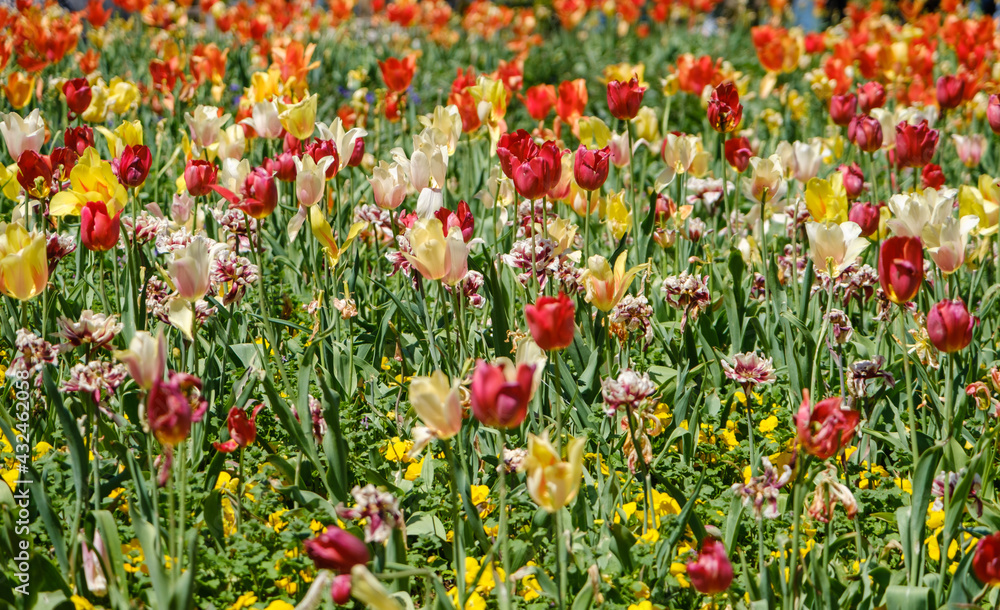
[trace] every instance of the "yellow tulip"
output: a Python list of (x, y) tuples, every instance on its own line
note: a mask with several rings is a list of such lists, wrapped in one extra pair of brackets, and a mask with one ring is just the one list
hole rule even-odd
[(85, 121), (92, 123), (103, 123), (106, 119), (108, 108), (108, 104), (109, 92), (103, 81), (98, 81), (91, 84), (92, 99), (87, 109), (81, 114), (81, 118)]
[(567, 459), (563, 460), (548, 439), (546, 431), (541, 437), (529, 433), (528, 444), (528, 454), (523, 463), (522, 470), (527, 472), (527, 486), (530, 495), (537, 505), (550, 513), (555, 513), (570, 503), (578, 493), (582, 476), (582, 460), (585, 438), (569, 438), (567, 445)]
[(78, 215), (88, 201), (98, 201), (106, 203), (109, 215), (113, 216), (125, 207), (127, 200), (126, 188), (120, 184), (112, 169), (111, 164), (100, 159), (96, 150), (91, 147), (86, 149), (70, 174), (71, 189), (58, 192), (50, 201), (50, 214), (55, 216)]
[(109, 93), (107, 101), (108, 107), (115, 113), (120, 115), (125, 113), (137, 106), (141, 98), (141, 94), (135, 85), (116, 76), (109, 85)]
[(839, 224), (848, 220), (848, 201), (846, 191), (843, 184), (842, 174), (838, 171), (833, 174), (829, 180), (817, 178), (811, 178), (807, 183), (805, 193), (806, 206), (812, 217), (817, 222), (831, 222)]
[(139, 120), (130, 121), (124, 120), (113, 132), (102, 126), (95, 127), (105, 138), (112, 157), (117, 157), (129, 146), (142, 145), (144, 136), (142, 124)]
[(613, 235), (616, 240), (620, 240), (624, 235), (632, 226), (632, 212), (625, 202), (625, 192), (624, 190), (609, 196), (606, 209), (606, 222)]
[(611, 132), (607, 125), (600, 119), (596, 117), (582, 117), (578, 123), (578, 127), (580, 143), (589, 149), (600, 148), (607, 146), (611, 138)]
[(305, 140), (312, 136), (315, 126), (318, 103), (318, 94), (314, 94), (295, 104), (287, 105), (278, 100), (279, 114), (279, 119), (283, 127), (291, 134), (299, 140)]
[(603, 72), (601, 82), (605, 84), (611, 81), (616, 80), (626, 82), (630, 81), (633, 77), (637, 78), (640, 87), (648, 88), (649, 84), (644, 81), (645, 66), (641, 63), (636, 64), (622, 63), (605, 66)]
[(492, 145), (490, 151), (492, 156), (501, 132), (501, 128), (507, 110), (508, 94), (501, 81), (491, 79), (481, 74), (476, 85), (467, 89), (477, 104), (477, 109), (480, 119), (487, 127), (491, 137)]
[(47, 284), (49, 275), (46, 251), (46, 238), (43, 232), (34, 231), (29, 232), (19, 223), (0, 223), (0, 292), (8, 296), (24, 301), (31, 299), (41, 293)]
[(18, 169), (16, 163), (6, 167), (0, 164), (0, 190), (6, 198), (13, 200), (17, 198), (21, 188), (17, 178), (17, 173)]
[(648, 142), (655, 142), (659, 137), (659, 120), (654, 109), (647, 106), (642, 106), (638, 112), (637, 116), (631, 121), (633, 130), (633, 135), (637, 140), (642, 139)]
[(447, 236), (444, 235), (443, 226), (440, 220), (436, 218), (417, 220), (407, 234), (411, 249), (411, 253), (404, 253), (405, 258), (419, 271), (424, 278), (432, 280), (441, 280), (449, 285), (454, 285), (465, 277), (468, 269), (467, 264), (468, 248), (458, 227), (452, 227)]
[(588, 262), (588, 268), (583, 272), (582, 279), (586, 288), (586, 301), (591, 303), (601, 310), (607, 312), (614, 308), (625, 294), (634, 278), (638, 273), (649, 269), (649, 263), (638, 265), (626, 271), (625, 266), (627, 258), (627, 251), (623, 251), (617, 258), (613, 269), (605, 257), (598, 255), (591, 256)]
[(251, 85), (246, 92), (246, 97), (255, 104), (261, 102), (277, 98), (281, 95), (282, 85), (280, 70), (276, 67), (264, 72), (256, 72), (251, 77)]
[(9, 74), (4, 88), (4, 92), (9, 103), (15, 110), (19, 110), (25, 106), (30, 102), (34, 88), (35, 82), (35, 76), (29, 77), (18, 71)]
[(460, 431), (462, 420), (462, 400), (458, 380), (453, 381), (443, 371), (436, 371), (428, 377), (412, 377), (409, 388), (409, 398), (412, 407), (424, 425), (415, 427), (412, 431), (414, 443), (407, 455), (414, 457), (434, 438), (445, 440), (455, 436)]
[(331, 267), (335, 267), (342, 255), (366, 226), (366, 222), (356, 222), (351, 226), (347, 237), (341, 246), (336, 243), (331, 226), (323, 214), (319, 206), (312, 206), (310, 210), (310, 222), (313, 233), (322, 243), (330, 262)]

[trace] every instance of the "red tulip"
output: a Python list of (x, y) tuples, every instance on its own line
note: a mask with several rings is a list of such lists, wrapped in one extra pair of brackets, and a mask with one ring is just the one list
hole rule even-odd
[(459, 227), (462, 233), (463, 239), (467, 244), (472, 239), (474, 231), (474, 218), (469, 206), (463, 199), (458, 205), (455, 212), (445, 208), (440, 208), (434, 215), (441, 221), (443, 232), (446, 238), (452, 227)]
[(317, 163), (322, 159), (328, 157), (332, 157), (333, 161), (327, 168), (325, 176), (327, 180), (334, 178), (338, 172), (340, 165), (340, 157), (336, 143), (332, 140), (319, 140), (306, 146), (305, 150)]
[(925, 120), (916, 126), (903, 122), (896, 126), (896, 157), (899, 167), (920, 167), (930, 163), (936, 150), (939, 137), (938, 131), (929, 128), (928, 122)]
[(526, 417), (528, 404), (532, 396), (535, 365), (523, 364), (516, 367), (508, 361), (501, 361), (494, 366), (480, 359), (473, 374), (471, 389), (471, 405), (474, 416), (486, 426), (508, 429), (518, 427)]
[(881, 148), (883, 141), (883, 134), (880, 122), (876, 119), (867, 115), (858, 115), (851, 120), (848, 129), (848, 139), (855, 142), (862, 151), (868, 153), (873, 153), (877, 151)]
[(528, 199), (539, 199), (559, 182), (562, 170), (561, 153), (554, 142), (545, 142), (540, 148), (535, 144), (528, 133), (522, 129), (512, 134), (508, 133), (501, 136), (496, 148), (503, 172), (513, 180), (515, 188), (520, 195)]
[(63, 86), (63, 92), (66, 98), (69, 112), (73, 115), (79, 115), (85, 112), (89, 106), (92, 100), (92, 90), (87, 79), (83, 77), (67, 80)]
[(607, 83), (607, 102), (612, 115), (621, 120), (630, 120), (636, 117), (641, 104), (646, 88), (639, 86), (638, 78), (634, 77), (627, 82), (614, 80)]
[(55, 180), (68, 180), (70, 172), (73, 170), (79, 157), (76, 151), (66, 147), (57, 147), (52, 150), (49, 156), (50, 165), (52, 169)]
[(282, 152), (274, 157), (264, 159), (263, 165), (263, 169), (282, 182), (295, 182), (297, 170), (294, 160), (296, 155), (288, 152)]
[(743, 107), (739, 100), (739, 94), (736, 86), (730, 81), (721, 84), (713, 90), (707, 109), (707, 116), (710, 124), (715, 131), (725, 134), (735, 131), (738, 127), (742, 119)]
[(155, 380), (147, 398), (147, 415), (150, 429), (161, 444), (175, 446), (187, 438), (193, 423), (199, 421), (207, 408), (207, 403), (200, 395), (202, 384), (200, 379), (189, 374), (172, 372), (166, 380)]
[(230, 409), (227, 419), (227, 428), (231, 439), (224, 443), (214, 442), (214, 447), (219, 451), (225, 453), (233, 452), (238, 448), (244, 448), (253, 444), (256, 438), (256, 417), (264, 405), (260, 403), (254, 408), (249, 418), (243, 409), (235, 406)]
[(846, 126), (850, 124), (856, 113), (857, 109), (857, 99), (855, 95), (851, 93), (843, 95), (834, 95), (830, 100), (829, 107), (829, 111), (831, 118), (836, 125), (842, 126)]
[(731, 584), (734, 577), (733, 568), (722, 543), (709, 536), (703, 539), (696, 560), (687, 564), (687, 574), (696, 590), (705, 595), (715, 595), (726, 591)]
[(556, 88), (552, 85), (541, 84), (530, 87), (526, 92), (525, 105), (530, 116), (537, 121), (544, 121), (557, 101)]
[(37, 199), (45, 198), (49, 193), (53, 177), (53, 173), (49, 158), (30, 149), (22, 152), (17, 160), (17, 181), (28, 194)]
[(539, 298), (535, 304), (525, 306), (525, 315), (530, 332), (534, 341), (541, 349), (550, 351), (563, 349), (572, 344), (575, 332), (575, 305), (561, 290), (558, 297), (550, 297), (546, 296)]
[(797, 429), (798, 441), (806, 452), (822, 460), (830, 458), (848, 445), (853, 437), (861, 417), (857, 411), (841, 408), (842, 399), (838, 397), (827, 398), (811, 408), (808, 390), (803, 390), (803, 399), (798, 412), (794, 417)]
[(365, 140), (359, 137), (355, 141), (354, 149), (348, 162), (348, 166), (353, 167), (357, 167), (362, 163), (365, 152)]
[(989, 99), (986, 113), (989, 125), (994, 134), (1000, 135), (1000, 97), (996, 94), (992, 94)]
[(193, 160), (188, 162), (184, 172), (184, 178), (187, 190), (194, 197), (204, 196), (209, 193), (216, 184), (217, 176), (217, 170), (215, 166), (207, 161), (201, 160)]
[(899, 304), (905, 303), (913, 299), (918, 292), (923, 279), (923, 255), (921, 239), (914, 237), (896, 236), (888, 239), (882, 243), (878, 264), (879, 278), (881, 286), (887, 297), (893, 302)]
[(64, 133), (64, 143), (66, 147), (75, 151), (78, 155), (82, 155), (86, 148), (95, 146), (94, 137), (92, 128), (86, 125), (77, 127), (68, 127)]
[(941, 109), (952, 109), (957, 107), (963, 102), (964, 82), (962, 78), (952, 75), (943, 75), (938, 79), (936, 87), (936, 95), (938, 103)]
[(234, 201), (235, 197), (230, 198), (231, 207), (243, 210), (251, 217), (260, 220), (267, 218), (275, 209), (277, 205), (277, 188), (274, 178), (271, 173), (260, 167), (256, 167), (251, 170), (244, 181), (241, 193), (242, 199)]
[(342, 605), (346, 605), (350, 602), (352, 578), (350, 574), (340, 574), (335, 577), (331, 589), (331, 597), (335, 604)]
[(401, 60), (392, 56), (384, 61), (378, 61), (384, 82), (391, 92), (402, 93), (406, 91), (410, 85), (414, 75), (416, 66), (416, 55), (411, 54)]
[(142, 145), (132, 145), (124, 148), (120, 156), (112, 161), (112, 166), (121, 184), (127, 187), (134, 188), (142, 185), (147, 177), (152, 164), (152, 158), (149, 147)]
[(606, 181), (609, 171), (610, 147), (607, 146), (601, 149), (591, 150), (580, 144), (574, 159), (574, 178), (580, 187), (588, 191), (595, 191), (600, 189)]
[(884, 86), (880, 83), (872, 81), (861, 85), (858, 89), (858, 100), (861, 113), (868, 114), (873, 109), (879, 108), (883, 107), (886, 101), (886, 92)]
[(880, 210), (878, 206), (868, 202), (863, 203), (859, 202), (853, 205), (850, 209), (848, 217), (850, 221), (854, 222), (861, 227), (861, 236), (868, 237), (876, 233), (879, 227), (880, 221)]
[(86, 203), (80, 213), (81, 221), (81, 241), (88, 250), (102, 252), (114, 248), (118, 242), (120, 235), (120, 219), (121, 209), (113, 217), (109, 215), (106, 203), (102, 201), (91, 201)]
[(861, 195), (864, 189), (864, 176), (861, 169), (855, 162), (850, 165), (842, 165), (837, 169), (841, 172), (846, 193), (850, 200), (855, 200)]
[(335, 525), (331, 525), (320, 535), (304, 542), (305, 551), (314, 562), (316, 568), (333, 570), (341, 574), (349, 574), (354, 565), (366, 565), (370, 559), (370, 555), (367, 545), (358, 538)]
[(978, 541), (972, 563), (977, 579), (985, 585), (1000, 585), (1000, 532), (986, 536)]
[(932, 188), (936, 190), (944, 186), (946, 179), (940, 166), (936, 164), (931, 163), (926, 165), (925, 165), (921, 173), (921, 180), (924, 188)]
[(960, 298), (955, 300), (944, 300), (934, 305), (929, 312), (927, 318), (927, 330), (930, 341), (939, 350), (946, 353), (958, 352), (968, 346), (972, 339), (972, 331), (976, 321), (974, 317), (970, 315), (964, 303)]
[(736, 137), (725, 141), (724, 148), (724, 154), (727, 161), (737, 172), (742, 173), (748, 168), (750, 159), (753, 155), (749, 140), (744, 137)]

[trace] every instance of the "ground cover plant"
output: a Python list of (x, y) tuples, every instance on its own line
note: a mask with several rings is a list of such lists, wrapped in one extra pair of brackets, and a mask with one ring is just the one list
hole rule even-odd
[(952, 0), (931, 11), (921, 2), (815, 7), (827, 29), (804, 32), (783, 0), (749, 8), (703, 0), (565, 0), (512, 7), (481, 0), (456, 8), (440, 0), (188, 2), (92, 0), (80, 13), (25, 1), (0, 9), (0, 157), (0, 397), (0, 607), (54, 609), (530, 608), (651, 610), (673, 608), (1000, 608), (1000, 511), (997, 488), (1000, 160), (996, 21)]

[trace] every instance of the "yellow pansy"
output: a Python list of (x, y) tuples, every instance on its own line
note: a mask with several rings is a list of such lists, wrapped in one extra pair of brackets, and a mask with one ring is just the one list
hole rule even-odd
[(385, 458), (390, 461), (407, 463), (413, 460), (407, 456), (413, 445), (413, 441), (409, 440), (401, 440), (400, 437), (393, 437), (382, 449)]
[(252, 607), (256, 603), (257, 599), (255, 594), (248, 592), (241, 595), (234, 604), (228, 606), (227, 610), (241, 610)]

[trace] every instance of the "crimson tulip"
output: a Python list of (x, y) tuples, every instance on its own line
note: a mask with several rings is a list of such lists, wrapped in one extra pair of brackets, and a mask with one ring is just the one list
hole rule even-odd
[(185, 373), (170, 372), (168, 378), (155, 380), (147, 398), (147, 415), (150, 429), (159, 442), (168, 446), (175, 446), (185, 440), (189, 434), (192, 424), (199, 421), (207, 408), (207, 402), (199, 395), (203, 383), (195, 376)]
[(862, 170), (855, 162), (850, 165), (842, 165), (837, 169), (842, 173), (843, 183), (848, 199), (853, 200), (857, 199), (863, 192), (864, 188), (864, 176)]
[(842, 408), (842, 397), (831, 397), (817, 403), (813, 409), (811, 405), (808, 390), (803, 390), (803, 399), (798, 412), (794, 417), (796, 425), (798, 441), (806, 452), (822, 460), (830, 458), (849, 445), (860, 420), (858, 411)]
[(219, 451), (225, 453), (233, 452), (238, 448), (244, 448), (253, 444), (256, 438), (256, 417), (264, 405), (261, 403), (256, 406), (248, 417), (244, 409), (235, 406), (230, 409), (227, 419), (227, 428), (231, 439), (223, 443), (215, 442), (214, 447)]
[(125, 146), (120, 156), (112, 161), (112, 166), (121, 184), (131, 189), (142, 185), (147, 177), (152, 164), (152, 156), (148, 147), (144, 145)]
[(927, 316), (927, 330), (930, 341), (938, 350), (947, 353), (957, 352), (968, 346), (972, 339), (972, 331), (976, 321), (970, 314), (961, 298), (955, 300), (944, 300), (934, 305), (930, 310)]
[(872, 81), (859, 86), (858, 91), (858, 104), (862, 113), (867, 114), (873, 109), (879, 108), (883, 107), (886, 101), (886, 92), (884, 86), (880, 83)]
[(512, 134), (508, 133), (501, 136), (496, 150), (504, 173), (513, 180), (515, 188), (520, 195), (528, 199), (539, 199), (559, 182), (562, 170), (561, 153), (554, 142), (548, 141), (540, 147), (535, 144), (528, 133), (522, 129)]
[(29, 149), (21, 153), (17, 161), (17, 181), (32, 198), (41, 199), (47, 196), (51, 187), (53, 173), (49, 157), (42, 155), (35, 151)]
[(260, 167), (256, 167), (249, 172), (244, 181), (241, 192), (242, 198), (238, 199), (232, 194), (226, 193), (221, 189), (217, 189), (219, 193), (228, 198), (232, 207), (243, 211), (253, 218), (260, 220), (267, 218), (276, 209), (278, 196), (275, 180), (271, 173)]
[(370, 555), (367, 545), (357, 537), (334, 525), (330, 525), (322, 534), (303, 543), (306, 552), (318, 569), (327, 569), (335, 571), (341, 574), (349, 574), (354, 565), (366, 565), (370, 560)]
[(295, 162), (295, 155), (289, 152), (282, 152), (274, 157), (265, 159), (263, 163), (263, 169), (274, 177), (283, 182), (295, 182), (297, 173)]
[(972, 563), (977, 579), (985, 585), (1000, 585), (1000, 531), (986, 536), (978, 541)]
[(631, 120), (637, 116), (646, 88), (640, 86), (637, 77), (633, 76), (628, 82), (614, 80), (607, 83), (607, 100), (610, 111), (613, 116), (621, 120)]
[(944, 75), (938, 78), (936, 86), (936, 95), (939, 106), (943, 110), (956, 108), (962, 103), (964, 90), (964, 80), (958, 76), (952, 75)]
[(714, 130), (723, 134), (735, 131), (738, 127), (742, 119), (743, 107), (739, 100), (739, 94), (737, 88), (730, 80), (721, 84), (713, 90), (707, 109), (708, 120)]
[(333, 162), (329, 164), (325, 176), (327, 180), (334, 178), (338, 172), (340, 167), (340, 157), (336, 143), (332, 140), (319, 140), (306, 146), (305, 152), (311, 156), (317, 163), (322, 159), (328, 157), (333, 157)]
[(184, 172), (184, 178), (187, 190), (194, 197), (204, 196), (210, 192), (216, 184), (217, 178), (217, 170), (215, 166), (207, 161), (201, 160), (193, 160), (188, 162)]
[(753, 154), (749, 140), (744, 137), (737, 137), (726, 140), (724, 146), (724, 154), (727, 161), (738, 173), (744, 173), (749, 166), (749, 162)]
[(866, 115), (859, 115), (851, 119), (848, 130), (848, 137), (851, 141), (855, 142), (862, 151), (868, 153), (873, 153), (879, 150), (883, 143), (883, 134), (881, 125), (879, 121), (873, 117)]
[(342, 605), (346, 605), (350, 602), (351, 592), (352, 576), (349, 574), (339, 574), (334, 579), (331, 588), (331, 597), (335, 604)]
[(530, 332), (534, 341), (541, 349), (550, 351), (563, 349), (572, 344), (575, 332), (575, 305), (561, 290), (558, 297), (542, 296), (534, 305), (525, 305), (525, 315)]
[(452, 227), (457, 227), (462, 231), (463, 240), (467, 243), (472, 239), (474, 231), (474, 217), (468, 204), (463, 200), (458, 203), (455, 213), (446, 208), (441, 208), (435, 213), (435, 217), (441, 221), (443, 232), (446, 238)]
[(509, 429), (518, 427), (526, 417), (528, 404), (532, 396), (535, 364), (521, 364), (515, 367), (510, 361), (502, 360), (492, 366), (483, 360), (479, 360), (474, 371), (471, 386), (471, 405), (474, 416), (486, 426)]
[(600, 189), (607, 179), (609, 171), (609, 162), (611, 154), (610, 147), (606, 146), (604, 148), (591, 150), (580, 144), (574, 159), (574, 178), (580, 187), (588, 191), (596, 191)]
[(861, 227), (861, 236), (866, 238), (876, 233), (878, 230), (880, 222), (880, 207), (870, 202), (858, 202), (851, 207), (847, 218)]
[(842, 126), (846, 126), (850, 124), (856, 113), (857, 109), (857, 97), (852, 93), (848, 93), (843, 95), (835, 95), (831, 97), (829, 104), (829, 111), (831, 118), (836, 125)]
[(695, 589), (704, 595), (715, 595), (726, 591), (730, 586), (734, 577), (733, 567), (725, 551), (724, 545), (710, 536), (706, 536), (702, 541), (698, 555), (696, 560), (687, 564), (687, 575)]
[(102, 201), (88, 201), (80, 212), (81, 224), (81, 241), (88, 250), (102, 252), (114, 248), (119, 241), (120, 233), (120, 218), (121, 210), (117, 211), (114, 216), (110, 216), (106, 203)]
[(77, 127), (68, 127), (63, 135), (65, 146), (74, 151), (79, 155), (82, 155), (86, 148), (95, 146), (93, 131), (91, 127), (85, 125)]
[(79, 156), (75, 150), (67, 147), (55, 147), (49, 155), (49, 163), (52, 169), (55, 180), (68, 180), (70, 175), (78, 160)]
[(362, 163), (365, 152), (365, 142), (363, 138), (359, 137), (355, 141), (353, 152), (348, 162), (348, 166), (353, 167), (357, 167)]
[(918, 237), (895, 236), (883, 241), (878, 262), (879, 281), (884, 292), (891, 301), (898, 304), (906, 303), (914, 298), (919, 290), (924, 274), (922, 242)]
[(914, 126), (904, 121), (896, 126), (896, 145), (895, 154), (899, 167), (920, 167), (930, 163), (936, 150), (939, 137), (938, 131), (930, 128), (926, 119), (918, 125)]
[(936, 164), (931, 163), (924, 166), (923, 170), (921, 172), (921, 179), (923, 187), (926, 188), (940, 189), (946, 183), (946, 178), (940, 166)]
[(68, 110), (73, 115), (79, 115), (85, 112), (89, 106), (92, 100), (92, 90), (86, 78), (81, 77), (68, 80), (63, 84), (63, 92), (66, 98)]

